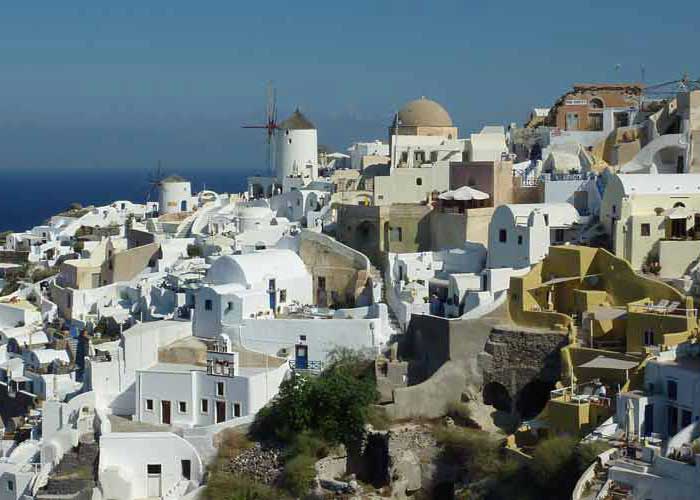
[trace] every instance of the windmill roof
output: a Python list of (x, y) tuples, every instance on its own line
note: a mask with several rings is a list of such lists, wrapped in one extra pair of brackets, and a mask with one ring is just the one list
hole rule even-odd
[(186, 182), (188, 181), (184, 178), (178, 175), (171, 175), (161, 180), (161, 183), (173, 183)]
[(279, 124), (279, 128), (283, 129), (294, 130), (312, 130), (317, 128), (315, 126), (298, 108), (291, 116)]

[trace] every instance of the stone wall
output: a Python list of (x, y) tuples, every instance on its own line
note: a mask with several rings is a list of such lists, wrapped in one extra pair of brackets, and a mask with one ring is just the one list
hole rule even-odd
[(561, 376), (561, 359), (560, 350), (568, 344), (567, 335), (563, 333), (538, 331), (517, 327), (497, 327), (492, 330), (483, 351), (479, 356), (479, 363), (483, 377), (485, 403), (492, 404), (488, 400), (492, 398), (493, 393), (505, 389), (511, 405), (510, 410), (515, 411), (522, 397), (530, 397), (522, 392), (533, 384), (539, 384), (543, 387), (552, 386)]

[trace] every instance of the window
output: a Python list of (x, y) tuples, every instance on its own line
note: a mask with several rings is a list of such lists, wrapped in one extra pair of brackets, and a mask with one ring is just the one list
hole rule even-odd
[(207, 399), (202, 399), (200, 405), (200, 410), (202, 414), (208, 414), (209, 410), (209, 400)]
[(504, 243), (508, 242), (507, 241), (507, 231), (504, 229), (500, 229), (499, 232), (499, 242)]
[(615, 128), (624, 127), (630, 126), (629, 125), (629, 113), (625, 112), (616, 112), (618, 113), (614, 113), (614, 122)]
[(673, 380), (668, 380), (667, 383), (667, 393), (668, 399), (672, 400), (676, 400), (677, 398), (677, 382)]
[(602, 131), (604, 127), (603, 126), (603, 113), (589, 113), (588, 118), (588, 129), (591, 131)]
[(325, 290), (326, 286), (326, 278), (322, 276), (319, 276), (318, 279), (318, 283), (317, 285), (319, 289), (324, 290)]
[(416, 177), (416, 185), (421, 186), (422, 184), (422, 178), (418, 177), (417, 179)]
[(226, 311), (232, 311), (234, 307), (234, 303), (230, 301), (227, 303), (227, 307)]
[(578, 113), (566, 113), (566, 125), (565, 129), (568, 130), (579, 130), (579, 117)]
[(548, 227), (549, 225), (549, 214), (544, 214), (544, 217), (545, 223)]
[(558, 243), (562, 243), (564, 240), (565, 234), (564, 229), (555, 229), (555, 242)]
[(523, 237), (522, 235), (518, 235), (517, 241), (518, 245), (522, 245), (523, 241)]
[(399, 227), (394, 228), (393, 226), (390, 230), (390, 241), (398, 241), (398, 242), (402, 241), (402, 229), (403, 228)]
[(147, 474), (150, 475), (160, 475), (161, 473), (161, 464), (148, 464), (147, 467)]
[(408, 161), (408, 153), (406, 152), (402, 152), (401, 155), (401, 163), (407, 163)]
[(432, 151), (430, 154), (430, 159), (432, 163), (434, 163), (438, 161), (438, 152), (436, 151)]
[(8, 480), (7, 483), (7, 490), (11, 492), (13, 492), (15, 488), (14, 487), (14, 481), (10, 480)]
[(205, 302), (205, 310), (210, 311), (212, 310), (213, 306), (212, 300), (208, 299), (206, 299)]
[(612, 215), (615, 216), (616, 214), (616, 208), (617, 208), (615, 204), (613, 204), (612, 207)]
[(146, 411), (153, 411), (154, 407), (154, 403), (153, 399), (146, 399), (145, 401), (145, 405)]
[(224, 396), (225, 391), (224, 382), (217, 382), (216, 388), (216, 392), (217, 396)]
[(597, 109), (601, 109), (605, 106), (602, 100), (598, 98), (595, 98), (591, 99), (589, 104), (591, 108)]
[(280, 303), (285, 303), (287, 299), (287, 293), (286, 289), (282, 289), (279, 293), (279, 299)]
[(179, 412), (184, 414), (187, 413), (187, 403), (184, 401), (179, 401), (178, 404), (178, 408)]
[(419, 165), (425, 163), (425, 152), (421, 151), (416, 151), (414, 155), (414, 159), (416, 164)]
[(650, 224), (648, 223), (643, 223), (642, 225), (641, 223), (640, 232), (641, 236), (646, 237), (650, 236)]
[(646, 346), (650, 346), (654, 345), (654, 334), (653, 330), (648, 330), (644, 331), (644, 345)]
[(235, 403), (233, 403), (233, 413), (234, 417), (240, 417), (241, 415), (241, 404), (237, 402)]

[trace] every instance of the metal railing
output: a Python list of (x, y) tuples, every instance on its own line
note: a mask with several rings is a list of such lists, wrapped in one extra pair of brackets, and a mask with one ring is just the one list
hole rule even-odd
[(324, 364), (322, 361), (308, 361), (305, 367), (297, 367), (296, 360), (290, 359), (289, 362), (289, 367), (294, 371), (301, 372), (320, 373), (322, 370), (323, 372)]

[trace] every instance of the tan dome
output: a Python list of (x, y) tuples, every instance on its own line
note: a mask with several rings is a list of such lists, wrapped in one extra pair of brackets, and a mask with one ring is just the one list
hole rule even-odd
[(398, 115), (399, 125), (419, 127), (452, 127), (453, 123), (447, 111), (438, 103), (432, 100), (422, 97), (422, 98), (409, 102), (399, 111)]

